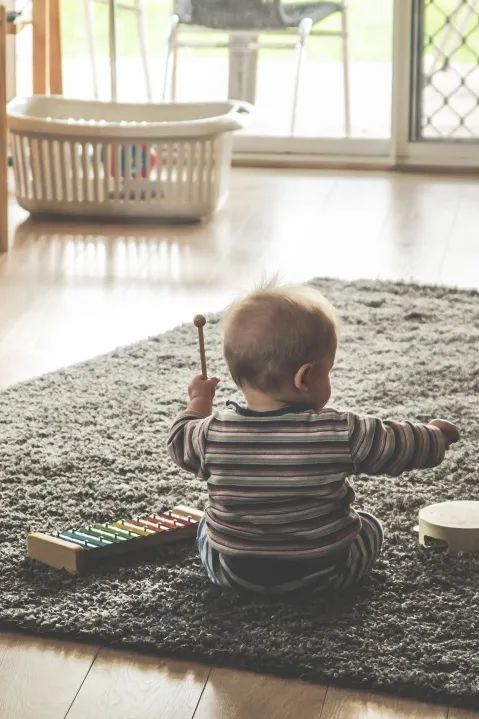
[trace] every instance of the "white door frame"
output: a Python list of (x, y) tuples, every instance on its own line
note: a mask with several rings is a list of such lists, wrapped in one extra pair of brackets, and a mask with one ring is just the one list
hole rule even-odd
[(411, 36), (413, 0), (394, 0), (393, 25), (391, 134), (390, 139), (331, 138), (277, 137), (237, 135), (234, 142), (235, 159), (238, 163), (298, 166), (320, 166), (332, 165), (353, 167), (388, 168), (479, 168), (479, 143), (455, 141), (448, 142), (424, 141), (411, 142), (409, 133), (412, 72), (412, 40)]
[(412, 34), (413, 0), (395, 0), (393, 26), (393, 68), (391, 145), (390, 162), (393, 167), (417, 167), (472, 168), (479, 167), (479, 143), (459, 141), (439, 141), (426, 140), (410, 142), (410, 107), (412, 95), (413, 67)]
[[(7, 101), (11, 100), (16, 94), (16, 35), (7, 35), (7, 46), (6, 77)], [(16, 0), (4, 0), (3, 3), (6, 7), (7, 12), (16, 9)]]

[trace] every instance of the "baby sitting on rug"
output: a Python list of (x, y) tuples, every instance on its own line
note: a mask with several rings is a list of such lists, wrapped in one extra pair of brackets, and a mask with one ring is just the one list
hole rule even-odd
[(356, 584), (370, 571), (380, 553), (384, 537), (381, 522), (369, 512), (353, 509), (355, 494), (346, 476), (359, 473), (396, 476), (406, 470), (436, 466), (443, 461), (445, 449), (460, 438), (456, 425), (439, 418), (426, 424), (386, 420), (326, 407), (331, 392), (329, 374), (334, 364), (338, 338), (338, 318), (332, 305), (314, 287), (267, 287), (255, 291), (229, 308), (224, 323), (224, 354), (231, 376), (244, 395), (245, 406), (229, 401), (224, 409), (213, 410), (212, 404), (219, 378), (194, 378), (188, 388), (190, 403), (175, 419), (169, 433), (168, 448), (177, 465), (207, 480), (209, 502), (196, 536), (199, 554), (211, 581), (217, 585), (267, 594), (282, 594), (304, 589), (320, 593), (327, 588), (342, 589)]

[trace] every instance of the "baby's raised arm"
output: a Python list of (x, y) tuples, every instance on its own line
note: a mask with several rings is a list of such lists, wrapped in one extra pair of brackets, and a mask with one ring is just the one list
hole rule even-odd
[(206, 434), (208, 429), (216, 387), (220, 380), (215, 377), (206, 380), (197, 375), (190, 383), (188, 387), (189, 402), (184, 411), (180, 412), (172, 423), (167, 442), (167, 448), (175, 464), (202, 477)]
[(352, 413), (348, 413), (349, 434), (351, 455), (355, 472), (373, 475), (385, 474), (396, 476), (407, 470), (432, 467), (441, 463), (450, 444), (459, 439), (459, 433), (455, 425), (445, 420), (432, 420), (429, 424), (384, 420), (366, 415), (362, 416)]

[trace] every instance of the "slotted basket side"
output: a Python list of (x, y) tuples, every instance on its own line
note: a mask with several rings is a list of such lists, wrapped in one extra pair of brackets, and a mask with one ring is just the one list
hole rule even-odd
[(228, 192), (232, 147), (232, 130), (242, 126), (244, 114), (235, 109), (226, 115), (185, 120), (161, 121), (100, 122), (87, 117), (65, 118), (66, 110), (60, 105), (62, 118), (55, 120), (54, 109), (61, 98), (54, 98), (54, 105), (43, 104), (42, 109), (51, 115), (41, 118), (31, 117), (26, 110), (24, 117), (13, 107), (10, 118), (10, 138), (13, 160), (17, 201), (25, 209), (33, 213), (72, 215), (175, 218), (180, 219), (198, 219), (208, 216), (222, 204)]

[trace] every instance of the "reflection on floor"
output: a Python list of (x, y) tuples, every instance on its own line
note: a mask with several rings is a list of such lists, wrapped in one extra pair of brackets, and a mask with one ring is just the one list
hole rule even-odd
[(479, 237), (476, 231), (475, 216), (479, 191), (475, 179), (407, 174), (316, 171), (233, 170), (231, 195), (225, 207), (207, 222), (192, 224), (107, 224), (30, 218), (12, 203), (13, 248), (0, 259), (0, 316), (3, 340), (0, 350), (0, 384), (4, 385), (80, 360), (189, 321), (194, 313), (221, 310), (234, 296), (275, 273), (285, 281), (301, 282), (318, 275), (346, 278), (383, 278), (474, 287), (479, 285)]

